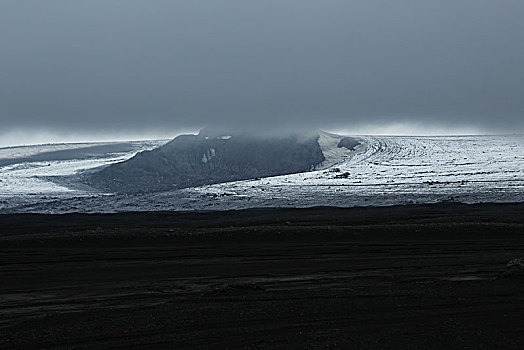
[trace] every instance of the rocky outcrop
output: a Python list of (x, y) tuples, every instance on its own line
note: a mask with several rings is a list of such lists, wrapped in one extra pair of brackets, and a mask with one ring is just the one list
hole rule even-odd
[(507, 262), (505, 270), (498, 275), (496, 279), (501, 278), (515, 277), (524, 278), (524, 259), (522, 256), (521, 258), (517, 258), (513, 259), (508, 262)]
[(338, 148), (342, 148), (343, 147), (351, 151), (353, 151), (354, 150), (356, 146), (360, 145), (360, 142), (354, 138), (350, 137), (343, 137), (340, 141), (337, 146)]
[(197, 135), (181, 135), (163, 146), (151, 151), (145, 151), (124, 162), (115, 164), (87, 176), (85, 180), (91, 186), (109, 191), (126, 193), (162, 191), (232, 181), (302, 172), (312, 170), (325, 159), (318, 143), (318, 135), (305, 136), (301, 135), (275, 136), (266, 136), (262, 137), (243, 133), (222, 132), (203, 130)]

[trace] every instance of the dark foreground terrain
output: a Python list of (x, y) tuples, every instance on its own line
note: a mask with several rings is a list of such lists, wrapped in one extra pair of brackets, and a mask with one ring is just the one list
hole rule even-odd
[(378, 348), (419, 349), (423, 348), (524, 349), (524, 274), (497, 278), (509, 260), (524, 255), (524, 204), (490, 204), (480, 205), (440, 204), (438, 205), (378, 208), (259, 209), (233, 212), (183, 213), (134, 213), (103, 215), (0, 215), (0, 348), (248, 348)]

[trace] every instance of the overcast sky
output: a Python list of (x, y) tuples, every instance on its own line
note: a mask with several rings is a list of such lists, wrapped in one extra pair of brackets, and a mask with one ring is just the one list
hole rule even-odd
[(167, 0), (99, 0), (80, 1), (66, 0), (0, 0), (0, 138), (57, 135), (65, 140), (77, 137), (167, 136), (208, 125), (254, 125), (258, 127), (319, 127), (352, 131), (405, 133), (422, 132), (524, 132), (524, 0), (415, 0), (411, 1), (335, 0)]

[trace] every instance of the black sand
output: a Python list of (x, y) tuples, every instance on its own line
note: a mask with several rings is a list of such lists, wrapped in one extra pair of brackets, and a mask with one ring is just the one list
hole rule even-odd
[(496, 279), (508, 260), (524, 255), (524, 207), (523, 203), (470, 205), (448, 204), (378, 208), (257, 209), (233, 212), (183, 213), (134, 213), (99, 215), (0, 215), (0, 348), (254, 348), (376, 348), (419, 349), (423, 348), (524, 349), (524, 276)]

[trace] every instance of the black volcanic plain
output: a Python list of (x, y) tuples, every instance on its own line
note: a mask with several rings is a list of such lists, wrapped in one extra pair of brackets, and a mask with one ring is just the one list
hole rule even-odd
[(524, 345), (522, 318), (524, 310), (524, 271), (512, 276), (499, 278), (509, 260), (523, 256), (524, 247), (524, 204), (488, 204), (470, 205), (443, 203), (434, 205), (363, 208), (258, 209), (223, 212), (151, 212), (147, 213), (40, 215), (0, 215), (0, 348), (38, 348), (61, 349), (82, 348), (271, 349), (522, 349)]

